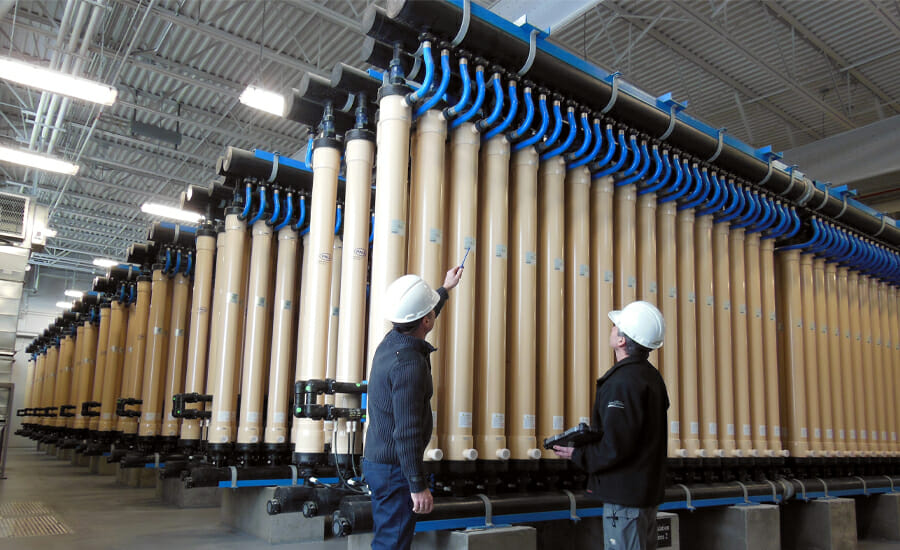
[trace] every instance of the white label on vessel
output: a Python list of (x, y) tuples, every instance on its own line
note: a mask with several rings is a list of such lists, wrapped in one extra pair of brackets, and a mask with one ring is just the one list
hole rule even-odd
[(564, 260), (561, 258), (555, 258), (553, 262), (553, 269), (556, 271), (564, 271)]
[(833, 439), (834, 433), (833, 434), (833, 429), (826, 429), (826, 439)]
[(868, 434), (866, 430), (860, 430), (859, 434), (859, 439), (862, 440), (867, 440), (868, 436)]
[(605, 271), (604, 272), (603, 281), (606, 283), (612, 283), (614, 280), (614, 275), (612, 271), (611, 270), (607, 270)]
[(776, 425), (776, 426), (773, 427), (773, 432), (775, 437), (781, 437), (781, 433), (782, 433), (781, 427)]
[[(723, 304), (723, 310), (728, 311), (731, 309), (731, 304), (730, 300), (725, 300)], [(740, 315), (741, 314), (745, 313), (743, 311), (739, 311)]]
[(228, 302), (235, 304), (239, 303), (240, 299), (239, 298), (239, 294), (237, 293), (229, 293), (228, 296)]
[(463, 249), (468, 248), (471, 252), (475, 247), (476, 241), (474, 237), (470, 236), (466, 236), (463, 240)]
[(553, 430), (557, 431), (558, 430), (563, 430), (564, 428), (564, 417), (562, 416), (553, 416)]
[(430, 228), (429, 233), (429, 241), (433, 243), (440, 244), (442, 243), (442, 230), (437, 228)]
[(590, 270), (588, 265), (584, 264), (580, 264), (579, 267), (578, 271), (578, 275), (581, 277), (589, 277), (590, 275)]
[(688, 295), (688, 302), (690, 303), (694, 303), (696, 300), (696, 294), (693, 292), (689, 292)]
[(505, 414), (501, 413), (493, 413), (492, 416), (491, 429), (504, 429), (505, 425)]
[(183, 329), (176, 329), (174, 330), (174, 334), (176, 337), (180, 337), (184, 336), (185, 332), (185, 330)]
[(106, 420), (110, 419), (111, 417), (111, 413), (102, 413), (101, 418), (101, 419)]
[(257, 307), (265, 307), (266, 305), (266, 297), (262, 296), (258, 296), (256, 299), (256, 303), (255, 301)]
[(767, 432), (766, 430), (766, 426), (764, 425), (760, 425), (758, 428), (760, 437), (766, 437)]
[(437, 411), (433, 409), (432, 414), (432, 425), (435, 426), (437, 425), (438, 419)]
[(693, 435), (698, 435), (699, 433), (699, 422), (691, 422), (689, 427), (690, 429), (690, 434)]
[(523, 429), (527, 430), (531, 430), (535, 429), (536, 425), (536, 416), (532, 414), (524, 414), (523, 417)]
[(472, 428), (472, 412), (460, 412), (458, 419), (458, 427), (463, 428)]
[(850, 438), (852, 440), (856, 440), (857, 438), (856, 430), (855, 429), (851, 429), (849, 432)]
[(165, 331), (163, 327), (155, 326), (157, 327), (153, 327), (153, 334), (156, 335), (161, 335), (165, 333)]
[(806, 427), (802, 427), (800, 431), (801, 431), (801, 437), (804, 438), (808, 438), (808, 430)]
[(226, 422), (230, 421), (231, 417), (231, 412), (229, 411), (219, 411), (218, 415), (217, 416), (217, 421), (220, 422)]
[(395, 219), (390, 221), (390, 230), (391, 234), (398, 235), (405, 235), (405, 223), (403, 220)]
[(749, 438), (752, 434), (752, 430), (751, 425), (747, 424), (748, 425), (743, 425), (743, 435)]
[(526, 251), (524, 257), (525, 255), (525, 264), (528, 265), (535, 265), (537, 261), (536, 254), (534, 251)]
[(627, 278), (627, 287), (630, 288), (636, 288), (636, 277), (632, 275)]
[(873, 430), (871, 433), (871, 437), (872, 441), (877, 441), (878, 439), (878, 432)]
[(259, 412), (255, 411), (249, 411), (247, 415), (247, 421), (251, 423), (255, 423), (258, 422), (259, 418)]
[(292, 306), (292, 301), (290, 300), (282, 300), (282, 309), (285, 310), (290, 310)]
[(158, 415), (154, 412), (145, 412), (143, 413), (142, 414), (142, 420), (149, 421), (154, 421)]
[(580, 423), (590, 424), (590, 419), (587, 417), (582, 417), (584, 416), (578, 418)]
[(727, 424), (726, 427), (726, 435), (730, 436), (734, 436), (735, 434), (735, 425), (733, 424)]
[(274, 419), (274, 423), (284, 423), (286, 418), (286, 416), (284, 412), (277, 412), (273, 414)]
[(680, 422), (678, 421), (671, 421), (670, 424), (670, 432), (673, 434), (679, 434), (680, 432)]
[(503, 259), (506, 259), (508, 252), (506, 244), (496, 244), (495, 257)]
[(708, 426), (708, 431), (709, 435), (717, 435), (717, 423), (710, 422)]

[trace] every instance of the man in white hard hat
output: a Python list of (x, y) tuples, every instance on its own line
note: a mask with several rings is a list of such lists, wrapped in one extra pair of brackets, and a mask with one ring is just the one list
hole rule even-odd
[(597, 381), (596, 394), (591, 423), (593, 429), (602, 432), (601, 440), (576, 448), (555, 446), (554, 450), (558, 456), (570, 459), (589, 474), (587, 493), (603, 502), (604, 549), (609, 550), (656, 550), (656, 511), (664, 496), (667, 437), (667, 412), (669, 402), (664, 382), (658, 371), (648, 360), (649, 352), (663, 345), (665, 325), (662, 315), (656, 307), (647, 302), (637, 301), (627, 305), (620, 311), (612, 311), (608, 315), (613, 324), (609, 341), (617, 361), (606, 374)]
[(368, 427), (363, 465), (363, 470), (371, 492), (374, 529), (373, 550), (401, 550), (410, 548), (415, 526), (414, 513), (425, 514), (432, 512), (433, 500), (424, 474), (423, 455), (434, 428), (430, 401), (433, 391), (430, 355), (436, 349), (424, 339), (434, 326), (436, 318), (448, 298), (448, 291), (459, 284), (463, 268), (458, 266), (448, 271), (442, 287), (435, 291), (418, 275), (406, 275), (393, 282), (388, 288), (382, 301), (385, 306), (385, 318), (393, 323), (393, 327), (376, 349), (368, 377)]

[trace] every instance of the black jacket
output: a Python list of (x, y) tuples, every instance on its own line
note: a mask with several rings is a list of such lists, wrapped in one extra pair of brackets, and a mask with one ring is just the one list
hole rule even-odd
[(600, 441), (575, 449), (571, 459), (589, 474), (587, 493), (605, 502), (632, 507), (647, 507), (661, 504), (665, 490), (667, 439), (667, 411), (669, 404), (665, 384), (657, 369), (645, 359), (625, 358), (618, 362), (598, 381), (591, 421), (592, 428), (604, 433)]
[[(412, 492), (419, 492), (427, 488), (423, 467), (423, 454), (433, 431), (433, 417), (430, 402), (433, 392), (430, 354), (436, 349), (426, 341), (392, 329), (380, 343), (374, 355), (368, 378), (367, 413), (368, 428), (364, 455), (367, 460), (377, 463), (400, 465)], [(437, 315), (448, 298), (447, 290), (439, 288), (440, 301), (434, 309)]]

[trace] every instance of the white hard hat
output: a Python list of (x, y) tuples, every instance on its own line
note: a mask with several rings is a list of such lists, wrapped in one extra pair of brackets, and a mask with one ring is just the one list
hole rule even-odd
[(627, 305), (621, 310), (610, 311), (607, 316), (621, 332), (643, 347), (651, 349), (659, 349), (663, 344), (665, 329), (665, 323), (661, 312), (651, 303), (644, 301), (636, 301)]
[(433, 310), (440, 300), (440, 297), (419, 275), (403, 275), (388, 286), (384, 296), (384, 305), (385, 319), (394, 323), (408, 323), (420, 319)]

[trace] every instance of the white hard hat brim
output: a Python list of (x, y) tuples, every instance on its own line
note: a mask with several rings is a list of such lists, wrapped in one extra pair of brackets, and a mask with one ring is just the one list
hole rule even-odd
[(618, 326), (618, 321), (621, 315), (621, 310), (613, 310), (608, 313), (608, 317), (613, 324), (617, 326)]

